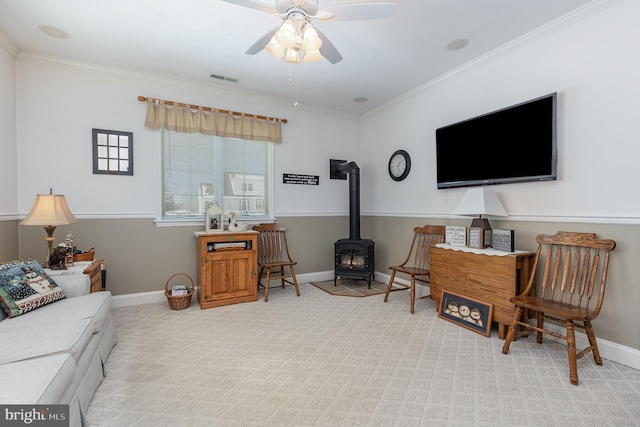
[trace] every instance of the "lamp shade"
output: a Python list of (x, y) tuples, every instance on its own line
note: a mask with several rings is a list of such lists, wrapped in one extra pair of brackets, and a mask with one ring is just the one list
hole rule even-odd
[(285, 62), (294, 63), (300, 63), (300, 56), (299, 51), (297, 51), (293, 49), (286, 49), (284, 59)]
[(322, 45), (322, 41), (318, 35), (317, 31), (315, 29), (311, 24), (307, 24), (305, 28), (303, 33), (302, 48), (306, 51), (315, 51), (319, 50)]
[(461, 215), (474, 215), (509, 216), (494, 191), (483, 187), (479, 188), (468, 189), (459, 203), (454, 212), (454, 214)]
[(276, 41), (275, 36), (272, 36), (269, 43), (265, 46), (266, 51), (272, 55), (278, 58), (283, 58), (285, 53), (285, 48), (283, 47)]
[(291, 48), (295, 47), (296, 43), (297, 35), (297, 30), (296, 25), (289, 20), (285, 20), (281, 26), (279, 30), (277, 30), (275, 34), (275, 38), (278, 43), (285, 48)]
[(33, 207), (30, 212), (20, 224), (23, 225), (29, 225), (54, 226), (78, 223), (78, 221), (69, 209), (64, 195), (54, 195), (51, 190), (49, 194), (37, 194)]
[(306, 62), (316, 62), (321, 61), (323, 57), (322, 56), (319, 50), (313, 50), (311, 51), (305, 51), (303, 60)]

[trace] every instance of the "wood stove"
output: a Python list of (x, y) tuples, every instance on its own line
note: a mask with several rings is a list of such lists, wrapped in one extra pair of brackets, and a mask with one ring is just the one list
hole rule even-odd
[(359, 168), (355, 162), (349, 162), (331, 159), (331, 179), (346, 179), (348, 173), (349, 179), (349, 238), (342, 238), (334, 243), (335, 257), (334, 284), (336, 284), (338, 277), (345, 278), (366, 280), (370, 289), (375, 271), (375, 261), (374, 250), (375, 244), (371, 239), (360, 239), (360, 199), (359, 176)]

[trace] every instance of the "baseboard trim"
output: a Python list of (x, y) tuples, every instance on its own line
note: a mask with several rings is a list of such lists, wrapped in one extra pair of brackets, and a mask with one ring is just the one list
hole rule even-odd
[[(154, 291), (126, 294), (113, 296), (112, 307), (116, 308), (154, 303), (167, 302), (167, 300), (163, 290), (157, 290), (159, 291)], [(321, 281), (333, 279), (333, 270), (331, 271), (320, 272), (296, 275), (297, 281), (300, 283), (304, 283), (316, 281)], [(195, 286), (194, 298), (197, 297), (199, 290), (199, 286)]]
[[(602, 358), (640, 370), (640, 351), (617, 343), (598, 338), (598, 345)], [(166, 297), (163, 290), (157, 291), (145, 292), (121, 295), (113, 296), (112, 307), (115, 308), (153, 303), (166, 302)], [(333, 279), (334, 275), (334, 270), (303, 274), (297, 274), (297, 281), (300, 283), (306, 283), (316, 281), (321, 281)], [(576, 345), (579, 350), (588, 346), (588, 340), (585, 334), (578, 331), (576, 334)], [(428, 286), (418, 284), (416, 287), (416, 298), (426, 297), (431, 294)], [(376, 272), (375, 279), (382, 282), (388, 282), (390, 275)], [(564, 329), (552, 324), (546, 324), (545, 327), (555, 332), (564, 333)], [(563, 340), (550, 336), (545, 336), (545, 339), (549, 339), (557, 342), (564, 343)], [(404, 284), (410, 285), (409, 281), (396, 278), (397, 281)], [(198, 290), (196, 286), (196, 291), (193, 296), (197, 296)]]
[(112, 308), (117, 308), (138, 305), (151, 304), (149, 303), (167, 302), (166, 295), (165, 297), (164, 291), (151, 291), (149, 292), (133, 293), (129, 294), (119, 295), (113, 296), (112, 301)]

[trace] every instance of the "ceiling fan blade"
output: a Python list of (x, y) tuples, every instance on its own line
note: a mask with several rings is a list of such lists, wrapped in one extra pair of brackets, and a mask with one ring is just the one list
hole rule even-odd
[(323, 33), (316, 27), (314, 27), (316, 31), (322, 40), (323, 41), (322, 45), (319, 50), (323, 57), (333, 64), (340, 62), (343, 58), (339, 52), (335, 47)]
[(261, 51), (269, 42), (271, 38), (280, 27), (275, 27), (255, 42), (245, 53), (250, 55), (254, 55)]
[(237, 5), (257, 10), (273, 14), (277, 14), (278, 12), (276, 8), (270, 5), (263, 3), (259, 1), (249, 0), (221, 0), (223, 1)]
[(323, 7), (319, 10), (316, 16), (319, 19), (329, 19), (337, 21), (341, 21), (364, 20), (389, 18), (393, 16), (395, 11), (395, 3), (360, 3), (340, 4), (331, 6)]

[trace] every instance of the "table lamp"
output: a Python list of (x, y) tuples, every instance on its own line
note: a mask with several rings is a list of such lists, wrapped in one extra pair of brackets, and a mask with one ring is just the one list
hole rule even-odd
[(462, 215), (470, 215), (477, 216), (472, 220), (471, 227), (483, 228), (484, 243), (484, 247), (490, 247), (492, 239), (491, 232), (491, 227), (487, 218), (483, 218), (482, 215), (501, 216), (506, 216), (508, 215), (502, 204), (494, 191), (483, 187), (468, 189), (456, 208), (453, 214)]
[(48, 267), (53, 248), (54, 239), (53, 234), (56, 226), (77, 223), (79, 222), (71, 212), (66, 202), (64, 195), (56, 195), (52, 193), (52, 188), (49, 194), (37, 194), (32, 209), (20, 225), (38, 225), (43, 226), (48, 235), (45, 239), (47, 242), (47, 253), (43, 266)]

